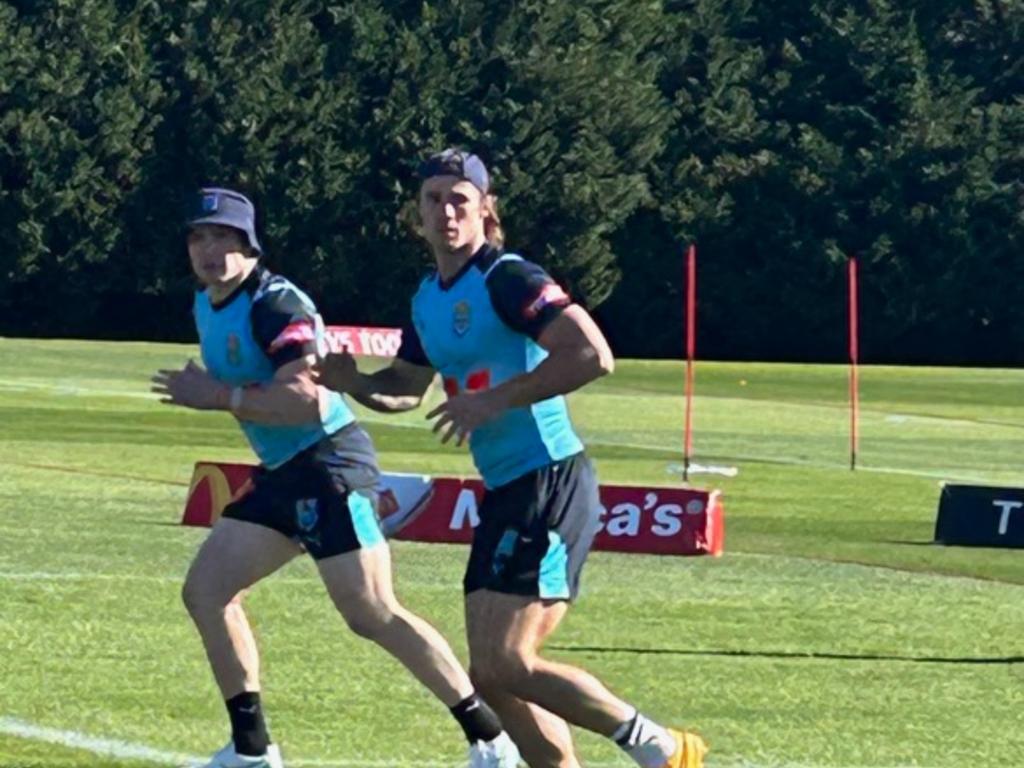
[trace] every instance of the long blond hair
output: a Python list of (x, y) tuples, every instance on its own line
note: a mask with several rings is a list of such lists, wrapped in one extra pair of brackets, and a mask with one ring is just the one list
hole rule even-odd
[(488, 242), (493, 246), (497, 248), (502, 248), (505, 241), (505, 235), (498, 211), (498, 206), (497, 197), (491, 194), (485, 194), (483, 201), (485, 216), (484, 226), (485, 236)]

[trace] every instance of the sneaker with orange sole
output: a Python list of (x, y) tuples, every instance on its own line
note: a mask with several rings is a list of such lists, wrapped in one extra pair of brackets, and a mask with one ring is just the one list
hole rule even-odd
[(699, 735), (690, 732), (673, 729), (668, 729), (676, 742), (676, 750), (672, 757), (664, 764), (663, 768), (702, 768), (704, 755), (709, 751), (707, 745)]

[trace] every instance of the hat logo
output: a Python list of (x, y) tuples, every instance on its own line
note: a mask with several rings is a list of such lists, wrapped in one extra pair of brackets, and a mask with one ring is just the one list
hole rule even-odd
[(471, 308), (468, 302), (463, 300), (456, 303), (453, 309), (453, 329), (456, 335), (460, 337), (464, 336), (469, 329), (471, 318)]
[(201, 205), (203, 213), (213, 213), (218, 210), (219, 204), (218, 196), (215, 194), (204, 194), (202, 197)]

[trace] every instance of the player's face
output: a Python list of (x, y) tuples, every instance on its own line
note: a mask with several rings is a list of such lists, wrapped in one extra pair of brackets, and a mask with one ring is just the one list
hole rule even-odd
[(203, 224), (191, 227), (186, 238), (192, 269), (205, 286), (217, 286), (230, 283), (244, 275), (248, 261), (251, 257), (243, 234), (234, 228), (215, 224)]
[(421, 187), (419, 199), (419, 208), (424, 237), (432, 247), (453, 251), (479, 245), (484, 239), (485, 210), (483, 194), (472, 183), (453, 176), (439, 176), (425, 180)]

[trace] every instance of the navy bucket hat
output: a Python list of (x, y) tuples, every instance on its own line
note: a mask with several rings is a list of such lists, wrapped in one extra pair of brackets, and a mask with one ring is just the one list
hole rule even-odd
[(244, 195), (232, 190), (221, 188), (203, 188), (197, 194), (192, 204), (187, 224), (191, 227), (203, 224), (216, 224), (231, 227), (240, 231), (246, 235), (249, 245), (255, 252), (262, 253), (262, 249), (257, 238), (255, 230), (255, 210), (251, 201)]

